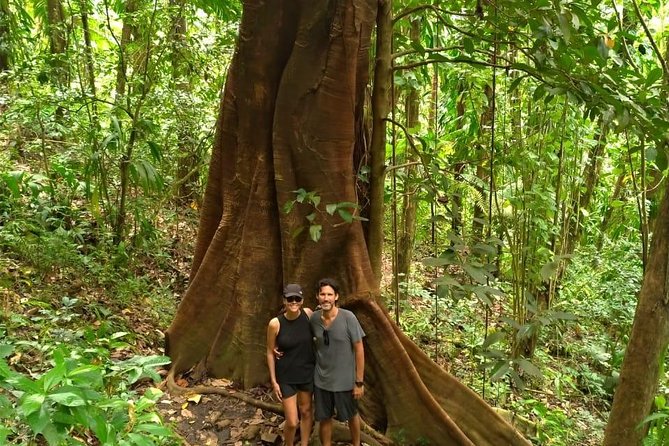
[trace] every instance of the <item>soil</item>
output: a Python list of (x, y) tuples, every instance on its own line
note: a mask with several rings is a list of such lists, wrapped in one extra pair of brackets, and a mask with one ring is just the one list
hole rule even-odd
[(166, 393), (164, 398), (159, 402), (158, 407), (165, 421), (171, 424), (182, 438), (185, 444), (192, 445), (214, 446), (223, 445), (245, 446), (250, 445), (281, 445), (281, 434), (283, 418), (275, 414), (258, 409), (244, 402), (234, 398), (216, 395), (171, 396)]
[[(194, 394), (175, 397), (166, 392), (157, 406), (166, 423), (170, 424), (182, 439), (184, 445), (213, 446), (256, 446), (283, 445), (282, 433), (284, 420), (282, 416), (266, 411), (233, 397), (215, 394), (206, 395)], [(265, 388), (254, 388), (244, 392), (248, 397), (265, 402), (271, 402), (271, 392)], [(205, 382), (207, 386), (223, 386), (234, 392), (226, 380), (218, 379)], [(311, 435), (310, 446), (321, 446), (317, 435)], [(351, 443), (333, 441), (334, 446), (343, 446)], [(340, 434), (341, 428), (335, 430), (333, 440)], [(299, 444), (299, 429), (294, 444)]]

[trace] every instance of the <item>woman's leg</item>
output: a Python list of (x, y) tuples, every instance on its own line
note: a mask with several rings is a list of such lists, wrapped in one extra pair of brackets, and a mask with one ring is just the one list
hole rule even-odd
[(298, 423), (298, 418), (297, 395), (282, 399), (285, 420), (284, 427), (284, 444), (287, 446), (293, 446), (296, 430)]
[(297, 395), (297, 403), (299, 408), (300, 418), (300, 442), (301, 446), (308, 446), (313, 422), (312, 393), (310, 392), (299, 391)]

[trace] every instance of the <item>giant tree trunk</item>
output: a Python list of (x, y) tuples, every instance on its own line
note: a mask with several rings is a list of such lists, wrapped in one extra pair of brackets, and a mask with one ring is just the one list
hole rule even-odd
[(669, 340), (669, 183), (667, 183), (659, 214), (655, 224), (649, 261), (646, 269), (630, 337), (620, 375), (620, 381), (615, 393), (612, 409), (605, 432), (604, 446), (632, 446), (641, 445), (648, 426), (637, 428), (642, 421), (650, 412), (654, 396), (657, 389), (659, 376)]
[(177, 374), (201, 362), (211, 375), (229, 377), (247, 387), (266, 382), (264, 335), (267, 322), (280, 306), (280, 292), (283, 282), (296, 282), (315, 290), (307, 305), (314, 304), (316, 280), (325, 275), (339, 278), (345, 291), (342, 303), (356, 312), (366, 332), (366, 380), (370, 385), (360, 410), (365, 421), (390, 436), (401, 435), (410, 444), (421, 438), (438, 445), (529, 445), (480, 398), (433, 363), (394, 326), (376, 300), (379, 296), (360, 222), (346, 223), (337, 217), (317, 210), (315, 223), (324, 227), (319, 242), (311, 241), (308, 230), (296, 234), (297, 229), (309, 223), (304, 217), (314, 211), (310, 205), (298, 204), (287, 214), (281, 211), (285, 203), (294, 199), (297, 188), (318, 193), (322, 209), (326, 203), (356, 202), (353, 157), (359, 111), (368, 79), (369, 41), (377, 11), (376, 0), (281, 0), (266, 2), (246, 1), (237, 48), (229, 73), (221, 108), (189, 288), (167, 333), (167, 351)]

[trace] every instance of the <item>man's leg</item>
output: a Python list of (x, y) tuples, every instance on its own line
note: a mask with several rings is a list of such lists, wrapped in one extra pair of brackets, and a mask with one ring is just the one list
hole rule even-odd
[(348, 422), (352, 444), (354, 446), (361, 446), (361, 426), (360, 417), (358, 413), (348, 420)]
[(332, 428), (333, 419), (331, 418), (324, 420), (320, 421), (319, 435), (322, 446), (331, 446)]

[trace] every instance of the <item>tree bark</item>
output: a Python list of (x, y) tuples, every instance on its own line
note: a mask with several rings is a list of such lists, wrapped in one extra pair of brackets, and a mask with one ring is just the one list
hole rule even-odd
[[(404, 445), (422, 440), (441, 445), (530, 445), (471, 391), (433, 363), (394, 326), (378, 302), (379, 290), (359, 220), (349, 223), (300, 202), (288, 213), (282, 211), (285, 203), (295, 199), (294, 190), (317, 191), (322, 203), (356, 202), (354, 154), (359, 128), (357, 111), (367, 82), (369, 44), (378, 6), (375, 0), (303, 1), (285, 0), (263, 2), (250, 0), (245, 3), (237, 49), (230, 68), (221, 107), (189, 288), (166, 335), (167, 351), (177, 374), (200, 362), (212, 376), (226, 376), (247, 387), (266, 382), (264, 332), (267, 322), (280, 306), (282, 283), (296, 282), (314, 291), (305, 304), (314, 305), (317, 280), (324, 276), (336, 277), (343, 283), (342, 304), (356, 312), (367, 334), (366, 343), (368, 393), (360, 405), (363, 418), (377, 429), (402, 439)], [(316, 244), (302, 228), (315, 222), (323, 226), (322, 235)], [(315, 211), (318, 217), (310, 223), (305, 217)]]
[(8, 0), (0, 0), (0, 72), (6, 71), (10, 68), (11, 52), (10, 19), (10, 12)]
[(376, 61), (374, 69), (374, 76), (372, 100), (372, 134), (370, 147), (371, 165), (369, 227), (367, 239), (369, 253), (371, 264), (377, 283), (380, 283), (382, 271), (382, 258), (384, 238), (383, 230), (384, 224), (384, 202), (386, 163), (386, 129), (385, 120), (389, 114), (392, 67), (392, 13), (390, 0), (378, 0), (376, 51)]
[(47, 0), (48, 32), (49, 36), (51, 63), (53, 70), (51, 78), (54, 84), (61, 86), (66, 85), (68, 76), (67, 71), (68, 64), (65, 58), (65, 54), (67, 42), (67, 38), (64, 9), (61, 0)]
[(614, 396), (613, 404), (605, 432), (604, 446), (632, 446), (641, 445), (648, 426), (636, 428), (650, 412), (669, 339), (669, 225), (669, 184), (667, 183), (658, 218), (655, 224), (649, 261), (646, 269), (630, 337), (620, 375), (620, 380)]

